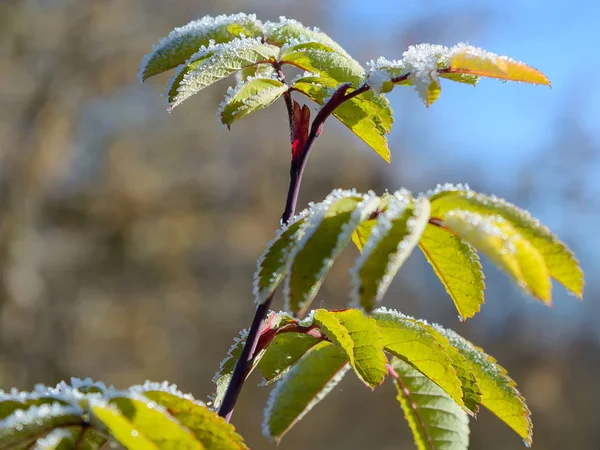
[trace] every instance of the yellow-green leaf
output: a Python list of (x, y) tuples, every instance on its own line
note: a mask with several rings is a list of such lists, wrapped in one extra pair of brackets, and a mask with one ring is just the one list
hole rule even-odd
[(353, 309), (332, 312), (320, 308), (314, 312), (314, 322), (329, 339), (346, 353), (350, 363), (358, 377), (367, 385), (374, 388), (382, 383), (387, 372), (386, 367), (387, 360), (383, 351), (383, 344), (380, 330), (376, 321), (359, 310)]
[(573, 253), (547, 228), (525, 211), (499, 197), (475, 193), (466, 187), (460, 186), (441, 186), (433, 192), (430, 198), (432, 213), (432, 217), (443, 219), (448, 212), (457, 209), (465, 210), (477, 213), (491, 215), (500, 215), (514, 227), (520, 235), (538, 250), (542, 255), (551, 277), (555, 279), (580, 299), (583, 294), (584, 280), (583, 273)]
[(485, 287), (484, 276), (478, 255), (473, 247), (467, 242), (445, 229), (429, 224), (422, 234), (419, 246), (437, 276), (454, 302), (460, 316), (463, 320), (471, 317), (480, 310), (481, 305), (484, 301), (484, 291)]
[(511, 224), (500, 215), (482, 215), (462, 210), (455, 210), (445, 215), (444, 224), (459, 236), (483, 252), (495, 263), (510, 275), (520, 287), (545, 303), (551, 303), (551, 282), (549, 273), (541, 253), (522, 237)]

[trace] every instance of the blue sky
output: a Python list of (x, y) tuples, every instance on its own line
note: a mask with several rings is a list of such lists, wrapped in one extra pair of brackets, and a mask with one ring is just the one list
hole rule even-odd
[[(480, 167), (497, 169), (510, 166), (515, 157), (532, 159), (539, 148), (552, 137), (549, 131), (555, 128), (558, 110), (564, 107), (570, 95), (585, 93), (581, 113), (584, 127), (598, 136), (600, 130), (594, 129), (600, 121), (600, 90), (597, 86), (599, 80), (600, 2), (588, 1), (571, 2), (558, 0), (467, 1), (455, 0), (383, 0), (366, 2), (354, 0), (335, 0), (333, 9), (345, 10), (335, 18), (341, 29), (356, 29), (356, 37), (367, 34), (385, 43), (397, 43), (397, 32), (417, 20), (429, 17), (453, 17), (456, 12), (478, 10), (484, 12), (484, 24), (477, 28), (455, 26), (446, 34), (448, 42), (431, 42), (450, 45), (462, 40), (494, 52), (506, 54), (542, 70), (552, 81), (552, 89), (487, 80), (483, 80), (476, 89), (450, 83), (444, 83), (441, 99), (428, 110), (413, 107), (418, 103), (417, 95), (391, 94), (396, 112), (407, 102), (411, 113), (426, 117), (427, 122), (444, 124), (427, 136), (429, 147), (452, 146), (452, 158), (481, 161)], [(404, 49), (387, 45), (386, 56), (399, 58)], [(347, 34), (342, 40), (350, 48), (357, 44)]]

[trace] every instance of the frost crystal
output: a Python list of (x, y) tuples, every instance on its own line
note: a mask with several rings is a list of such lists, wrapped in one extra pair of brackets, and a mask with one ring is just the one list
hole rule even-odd
[(6, 418), (0, 421), (0, 429), (10, 429), (14, 428), (18, 430), (24, 426), (36, 423), (41, 425), (43, 421), (50, 419), (54, 417), (69, 415), (79, 415), (83, 414), (82, 408), (72, 405), (63, 405), (57, 402), (50, 404), (43, 404), (39, 406), (31, 406), (25, 410), (17, 410), (12, 414)]
[(46, 450), (44, 449), (52, 450), (56, 449), (61, 442), (65, 439), (70, 439), (73, 435), (69, 430), (63, 429), (55, 429), (46, 436), (37, 440), (35, 445), (34, 450)]

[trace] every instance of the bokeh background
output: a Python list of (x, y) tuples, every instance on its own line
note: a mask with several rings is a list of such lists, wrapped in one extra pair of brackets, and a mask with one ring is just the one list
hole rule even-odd
[[(0, 387), (29, 389), (38, 381), (52, 384), (71, 376), (90, 376), (121, 387), (147, 380), (169, 380), (202, 399), (212, 391), (211, 379), (235, 334), (250, 323), (253, 313), (251, 286), (255, 261), (277, 226), (286, 195), (289, 153), (286, 120), (282, 102), (235, 125), (230, 132), (220, 130), (214, 112), (231, 80), (215, 85), (168, 115), (160, 95), (168, 77), (158, 77), (141, 86), (135, 77), (141, 57), (174, 27), (207, 14), (255, 12), (264, 20), (285, 15), (322, 28), (362, 62), (383, 55), (399, 58), (408, 45), (423, 42), (448, 44), (464, 41), (520, 59), (544, 71), (553, 82), (553, 89), (483, 80), (477, 88), (445, 83), (440, 101), (426, 110), (410, 88), (399, 88), (390, 95), (397, 117), (390, 141), (394, 160), (389, 167), (341, 125), (330, 122), (311, 156), (299, 204), (320, 200), (334, 187), (381, 191), (404, 186), (418, 193), (440, 182), (467, 182), (477, 190), (500, 195), (528, 209), (559, 234), (576, 251), (588, 276), (584, 303), (555, 288), (555, 306), (549, 309), (520, 294), (496, 269), (487, 264), (488, 294), (482, 313), (461, 325), (451, 302), (418, 251), (401, 272), (386, 298), (387, 306), (452, 327), (494, 355), (516, 379), (533, 412), (535, 449), (600, 450), (600, 308), (598, 300), (599, 138), (600, 95), (597, 51), (600, 4), (590, 1), (567, 1), (355, 0), (201, 0), (20, 0), (1, 0), (0, 13)], [(413, 448), (411, 437), (389, 385), (372, 393), (349, 377), (283, 440), (280, 449)], [(261, 413), (268, 393), (254, 377), (241, 396), (233, 421), (253, 448), (273, 448), (260, 434)], [(484, 410), (472, 427), (472, 449), (519, 449), (523, 443), (502, 423)], [(349, 290), (348, 268), (357, 251), (350, 249), (333, 269), (315, 304), (330, 307), (343, 306)]]

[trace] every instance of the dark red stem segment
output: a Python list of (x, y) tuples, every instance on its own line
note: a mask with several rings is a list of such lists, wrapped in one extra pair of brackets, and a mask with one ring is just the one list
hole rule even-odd
[[(351, 86), (350, 84), (341, 85), (337, 90), (318, 112), (308, 132), (308, 124), (310, 117), (310, 113), (306, 105), (300, 109), (297, 103), (286, 97), (286, 106), (290, 115), (292, 150), (292, 156), (290, 172), (290, 183), (284, 212), (281, 218), (281, 223), (285, 224), (292, 218), (295, 212), (300, 187), (304, 171), (310, 151), (317, 137), (321, 134), (324, 123), (337, 107), (346, 101), (369, 90), (370, 86), (364, 85), (348, 94), (346, 93)], [(267, 316), (273, 297), (273, 293), (266, 301), (258, 306), (242, 352), (237, 362), (221, 406), (219, 410), (219, 415), (229, 421), (232, 415), (240, 392), (249, 373), (261, 335), (262, 323)], [(297, 149), (293, 147), (297, 139)]]

